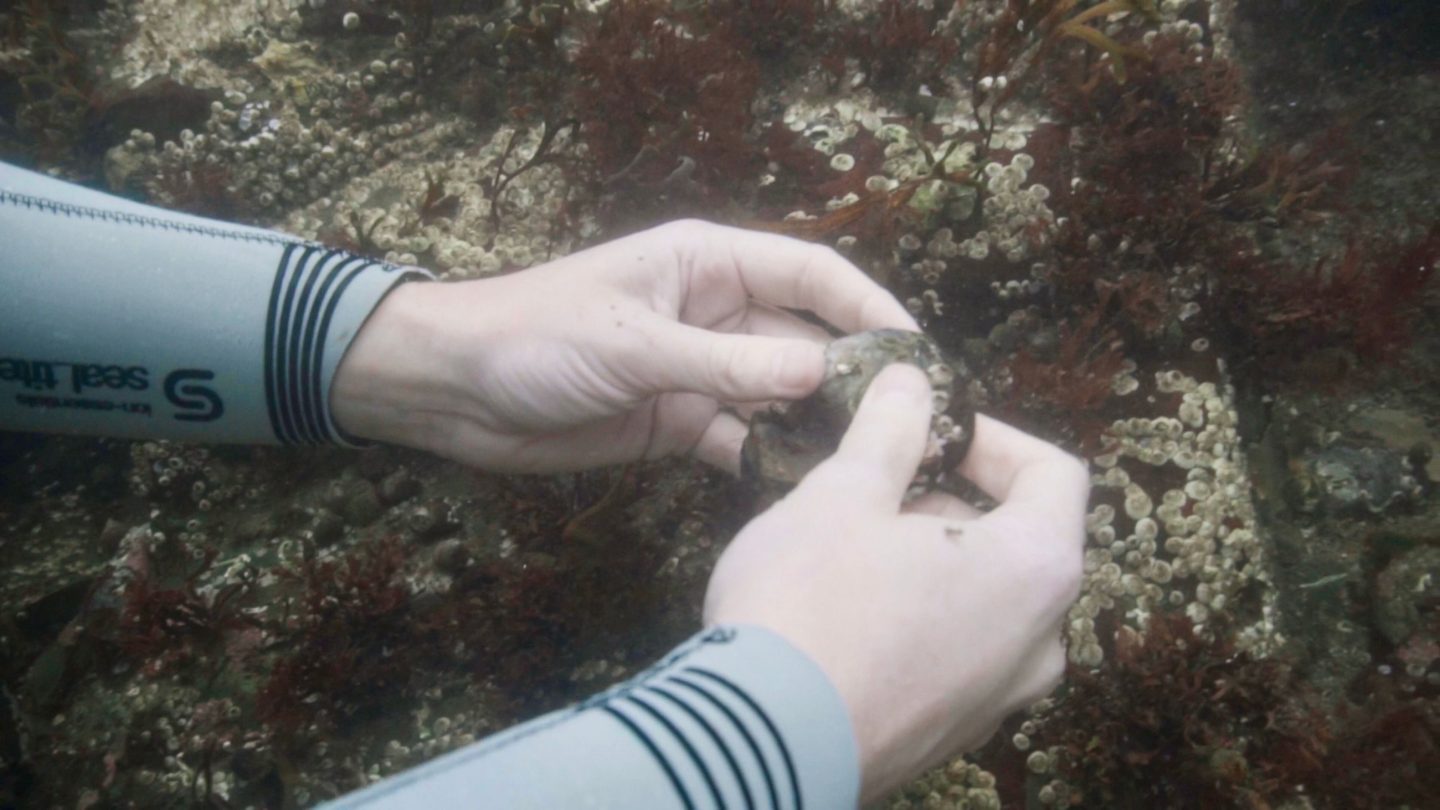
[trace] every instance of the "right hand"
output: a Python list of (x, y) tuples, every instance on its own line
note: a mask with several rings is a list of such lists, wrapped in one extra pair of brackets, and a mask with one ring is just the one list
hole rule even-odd
[(879, 800), (924, 769), (986, 742), (1006, 716), (1047, 695), (1058, 683), (1066, 666), (1060, 626), (1080, 586), (1089, 477), (1083, 464), (1055, 447), (997, 421), (980, 416), (974, 442), (960, 471), (1001, 503), (986, 514), (948, 495), (930, 494), (902, 507), (903, 498), (925, 450), (932, 399), (924, 375), (911, 366), (892, 366), (873, 381), (837, 453), (813, 470), (792, 493), (746, 526), (721, 556), (704, 599), (706, 624), (756, 624), (778, 633), (820, 665), (847, 705), (860, 750), (863, 802)]

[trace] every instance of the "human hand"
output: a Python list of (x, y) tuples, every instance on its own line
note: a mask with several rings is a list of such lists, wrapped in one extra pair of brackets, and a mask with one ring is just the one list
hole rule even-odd
[(893, 297), (832, 250), (791, 238), (682, 220), (632, 235), (522, 272), (465, 283), (404, 285), (391, 292), (354, 340), (335, 377), (331, 401), (337, 422), (353, 435), (426, 449), (472, 465), (494, 470), (536, 472), (571, 470), (689, 451), (715, 465), (736, 471), (747, 425), (724, 405), (799, 398), (813, 391), (823, 377), (825, 332), (778, 308), (807, 309), (846, 332), (882, 328), (918, 329), (914, 321)]
[(1082, 464), (1053, 446), (987, 417), (978, 417), (975, 440), (960, 471), (1001, 503), (986, 514), (949, 495), (931, 494), (901, 506), (926, 446), (931, 408), (929, 385), (917, 368), (892, 365), (874, 380), (837, 452), (811, 472), (788, 496), (746, 526), (721, 556), (704, 599), (706, 624), (757, 624), (780, 634), (818, 663), (848, 706), (861, 756), (863, 801), (878, 800), (924, 769), (962, 751), (979, 747), (1009, 714), (1045, 696), (1059, 682), (1065, 666), (1060, 623), (1079, 590), (1089, 478)]

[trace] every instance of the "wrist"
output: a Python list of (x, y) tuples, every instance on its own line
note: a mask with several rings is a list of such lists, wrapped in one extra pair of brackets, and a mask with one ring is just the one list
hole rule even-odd
[(815, 635), (805, 632), (797, 632), (781, 623), (752, 621), (753, 626), (760, 627), (781, 638), (820, 672), (843, 707), (851, 730), (857, 761), (861, 806), (868, 806), (881, 800), (903, 784), (908, 773), (902, 764), (904, 757), (896, 757), (896, 740), (885, 722), (885, 711), (875, 711), (871, 691), (861, 679), (855, 678), (843, 661), (846, 656), (837, 653), (826, 643), (815, 643)]
[(449, 354), (435, 306), (437, 293), (447, 285), (435, 283), (403, 283), (390, 291), (366, 320), (343, 357), (332, 382), (330, 406), (338, 427), (354, 437), (432, 450), (451, 396), (446, 383), (454, 377), (447, 372)]

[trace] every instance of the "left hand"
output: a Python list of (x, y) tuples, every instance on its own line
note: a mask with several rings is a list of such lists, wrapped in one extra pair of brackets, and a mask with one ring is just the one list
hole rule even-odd
[(919, 327), (895, 298), (831, 249), (786, 237), (691, 221), (677, 221), (592, 248), (522, 272), (467, 283), (407, 283), (388, 295), (351, 345), (332, 384), (332, 408), (341, 426), (354, 435), (417, 447), (481, 468), (517, 472), (557, 472), (693, 451), (703, 461), (734, 471), (748, 426), (728, 406), (804, 397), (817, 387), (823, 375), (825, 332), (778, 308), (808, 309), (843, 331)]

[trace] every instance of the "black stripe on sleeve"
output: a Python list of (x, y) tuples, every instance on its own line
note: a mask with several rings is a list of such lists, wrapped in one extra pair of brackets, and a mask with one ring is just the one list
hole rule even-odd
[(275, 437), (284, 445), (333, 443), (337, 438), (324, 395), (324, 360), (328, 330), (346, 287), (368, 269), (379, 268), (388, 271), (400, 269), (342, 252), (310, 244), (286, 246), (275, 275), (266, 316), (264, 376), (267, 407)]
[(279, 303), (282, 293), (284, 280), (294, 254), (299, 246), (295, 245), (287, 245), (282, 253), (276, 272), (267, 309), (265, 330), (263, 374), (267, 408), (270, 421), (277, 440), (283, 444), (291, 444), (292, 440), (284, 429), (280, 414), (279, 401), (280, 397), (276, 377), (276, 333), (278, 318)]
[(347, 287), (366, 270), (376, 266), (389, 270), (396, 269), (392, 266), (364, 263), (348, 271), (326, 304), (323, 316), (320, 321), (315, 350), (314, 365), (311, 382), (314, 397), (325, 414), (324, 423), (326, 427), (326, 436), (332, 441), (336, 438), (330, 428), (328, 403), (321, 401), (323, 387), (321, 379), (323, 375), (325, 350), (328, 342), (327, 337), (331, 321)]
[(292, 321), (294, 316), (296, 291), (302, 278), (308, 271), (311, 257), (318, 251), (313, 245), (296, 245), (285, 248), (276, 272), (267, 313), (266, 348), (264, 373), (268, 405), (275, 434), (282, 444), (293, 445), (306, 441), (299, 422), (293, 395), (293, 365), (297, 358), (291, 344), (293, 336)]
[(657, 685), (651, 684), (646, 687), (647, 691), (655, 693), (677, 707), (693, 720), (705, 731), (728, 764), (742, 792), (747, 810), (754, 810), (755, 803), (745, 776), (729, 747), (720, 735), (704, 717), (690, 705), (679, 697)]
[(714, 695), (707, 688), (675, 674), (667, 680), (685, 687), (695, 692), (705, 699), (730, 720), (743, 738), (758, 763), (763, 776), (771, 807), (778, 810), (780, 804), (775, 782), (767, 760), (756, 741), (745, 724), (725, 703)]
[(724, 808), (725, 804), (722, 796), (705, 760), (694, 747), (686, 735), (663, 713), (641, 699), (634, 692), (624, 696), (626, 700), (638, 706), (666, 729), (682, 747), (698, 770), (710, 791), (716, 808)]
[(605, 705), (598, 708), (609, 714), (623, 724), (632, 733), (651, 754), (667, 776), (682, 802), (686, 810), (694, 810), (694, 805), (688, 793), (671, 765), (648, 735), (633, 721), (610, 705)]
[(778, 729), (763, 708), (738, 685), (726, 678), (712, 671), (693, 666), (686, 667), (684, 671), (710, 680), (723, 687), (738, 698), (755, 713), (769, 732), (780, 752), (792, 787), (792, 794), (796, 810), (803, 810), (803, 803), (798, 779), (788, 747)]
[(316, 256), (313, 262), (308, 266), (304, 283), (295, 302), (295, 311), (291, 326), (289, 379), (291, 384), (290, 398), (294, 406), (294, 417), (308, 441), (316, 444), (323, 439), (318, 419), (322, 416), (317, 411), (307, 389), (307, 369), (310, 360), (304, 349), (304, 342), (307, 335), (307, 323), (313, 324), (315, 318), (312, 313), (317, 309), (318, 296), (312, 297), (318, 280), (334, 270), (330, 263), (336, 254), (327, 253)]
[(312, 422), (316, 435), (325, 440), (334, 441), (334, 436), (330, 428), (328, 405), (323, 396), (323, 348), (326, 338), (320, 327), (322, 308), (333, 300), (329, 298), (333, 284), (344, 274), (357, 272), (370, 264), (366, 260), (347, 254), (337, 253), (327, 257), (328, 267), (324, 274), (325, 279), (316, 293), (310, 306), (300, 351), (302, 359), (300, 374), (302, 389), (302, 400), (309, 404), (307, 416)]
[(276, 341), (277, 355), (276, 379), (279, 383), (281, 414), (294, 443), (314, 442), (314, 438), (306, 434), (300, 417), (297, 393), (298, 355), (295, 344), (296, 329), (295, 318), (298, 309), (297, 300), (302, 279), (313, 271), (313, 260), (318, 252), (314, 247), (304, 249), (291, 269), (281, 305)]

